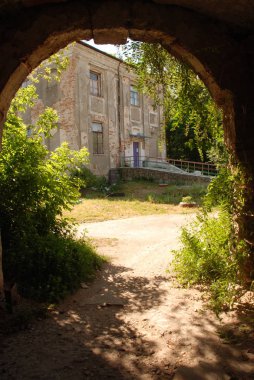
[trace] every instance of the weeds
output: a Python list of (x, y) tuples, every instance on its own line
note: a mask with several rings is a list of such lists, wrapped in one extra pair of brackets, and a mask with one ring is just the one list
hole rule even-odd
[(211, 306), (217, 311), (231, 306), (240, 289), (237, 284), (238, 266), (238, 261), (235, 255), (230, 248), (231, 222), (230, 216), (225, 210), (221, 209), (217, 215), (211, 216), (204, 212), (199, 214), (198, 218), (188, 228), (183, 228), (181, 238), (182, 247), (179, 251), (174, 251), (175, 256), (172, 262), (173, 268), (176, 270), (179, 281), (184, 285), (203, 284), (208, 287), (211, 295)]
[(207, 187), (206, 185), (195, 185), (189, 186), (185, 185), (179, 186), (174, 185), (170, 185), (162, 194), (147, 194), (147, 201), (152, 203), (165, 204), (179, 204), (184, 198), (189, 199), (193, 202), (195, 202), (200, 205), (202, 204), (202, 200), (206, 193)]
[[(240, 169), (235, 169), (235, 173), (232, 174), (225, 166), (221, 171), (217, 178), (212, 181), (208, 188), (208, 192), (204, 200), (204, 204), (202, 210), (198, 215), (196, 221), (192, 223), (189, 227), (182, 229), (181, 241), (182, 245), (181, 249), (174, 252), (175, 256), (171, 264), (176, 272), (177, 276), (181, 283), (185, 285), (202, 284), (208, 287), (210, 295), (210, 304), (217, 313), (227, 308), (231, 308), (234, 303), (242, 294), (244, 287), (243, 287), (241, 270), (248, 254), (246, 243), (238, 238), (237, 231), (233, 216), (236, 211), (237, 206), (239, 211), (242, 199), (241, 195), (242, 179), (239, 173)], [(214, 206), (218, 207), (216, 213), (211, 211)]]

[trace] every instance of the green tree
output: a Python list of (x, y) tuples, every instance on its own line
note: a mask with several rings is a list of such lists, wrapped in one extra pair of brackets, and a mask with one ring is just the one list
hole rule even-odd
[(192, 128), (188, 130), (188, 134), (186, 136), (186, 127), (182, 124), (175, 125), (173, 122), (169, 122), (166, 127), (166, 145), (167, 157), (184, 160), (199, 161), (200, 157), (199, 152), (196, 145), (195, 138)]
[[(72, 151), (65, 142), (53, 152), (49, 152), (44, 143), (44, 139), (50, 137), (53, 129), (57, 126), (58, 118), (56, 111), (51, 108), (46, 108), (34, 125), (27, 125), (22, 117), (28, 108), (33, 107), (38, 97), (36, 90), (36, 83), (44, 71), (40, 68), (39, 77), (33, 74), (31, 83), (25, 88), (20, 88), (12, 102), (4, 128), (2, 150), (0, 158), (0, 219), (3, 261), (3, 268), (6, 296), (10, 298), (10, 290), (13, 284), (17, 282), (24, 294), (41, 299), (56, 299), (62, 296), (69, 290), (81, 280), (84, 273), (83, 249), (81, 242), (75, 242), (71, 224), (66, 220), (62, 218), (62, 211), (71, 207), (78, 199), (81, 180), (72, 174), (77, 172), (77, 169), (88, 162), (88, 152), (85, 147), (79, 151)], [(45, 65), (46, 77), (51, 74)], [(92, 251), (88, 248), (89, 256)], [(43, 276), (39, 275), (41, 269)]]
[[(198, 76), (185, 64), (179, 61), (172, 56), (159, 44), (152, 44), (131, 41), (121, 47), (121, 50), (127, 62), (131, 64), (138, 76), (137, 88), (142, 92), (152, 98), (155, 106), (163, 105), (164, 113), (164, 118), (167, 136), (173, 140), (177, 139), (179, 132), (179, 127), (186, 142), (189, 138), (189, 144), (185, 144), (186, 147), (185, 158), (191, 158), (190, 149), (195, 156), (197, 150), (200, 160), (214, 159), (219, 155), (215, 151), (221, 152), (224, 148), (223, 139), (222, 116), (221, 112), (214, 102), (205, 86)], [(181, 145), (179, 153), (176, 146), (173, 153), (180, 156), (175, 158), (180, 158), (183, 154)], [(168, 139), (168, 154), (171, 152), (170, 143)]]
[[(50, 137), (52, 130), (57, 126), (58, 118), (56, 111), (47, 107), (39, 117), (35, 125), (25, 125), (19, 112), (24, 112), (27, 106), (32, 107), (37, 97), (35, 85), (30, 85), (26, 88), (21, 88), (12, 102), (4, 128), (2, 152), (0, 159), (0, 190), (2, 194), (0, 204), (1, 212), (5, 217), (2, 222), (13, 225), (20, 231), (24, 222), (23, 217), (27, 222), (30, 218), (32, 224), (36, 229), (49, 230), (57, 223), (56, 216), (61, 214), (63, 208), (67, 208), (76, 201), (79, 195), (78, 188), (78, 178), (70, 175), (80, 164), (88, 162), (88, 153), (86, 147), (79, 151), (70, 150), (67, 143), (63, 144), (53, 152), (49, 152), (44, 143), (44, 138)], [(31, 132), (28, 138), (28, 128)], [(2, 239), (6, 240), (3, 234)]]

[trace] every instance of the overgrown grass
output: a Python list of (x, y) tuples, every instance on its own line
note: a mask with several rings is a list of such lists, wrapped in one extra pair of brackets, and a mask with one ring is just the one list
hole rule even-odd
[[(243, 170), (238, 166), (228, 168), (224, 166), (220, 168), (218, 176), (213, 179), (208, 188), (201, 212), (199, 213), (196, 221), (188, 227), (183, 229), (181, 238), (182, 248), (175, 252), (175, 257), (172, 264), (176, 272), (178, 278), (184, 285), (201, 284), (205, 285), (209, 289), (211, 304), (214, 309), (217, 313), (231, 307), (244, 291), (249, 290), (254, 285), (250, 281), (251, 273), (245, 272), (250, 253), (248, 246), (245, 241), (239, 238), (237, 226), (235, 222), (235, 215), (241, 215), (244, 209), (244, 191), (246, 180)], [(216, 206), (216, 213), (213, 211)]]
[(181, 251), (175, 251), (174, 266), (178, 273), (178, 277), (182, 283), (187, 284), (204, 283), (211, 284), (212, 281), (216, 281), (223, 277), (234, 277), (235, 273), (234, 261), (230, 254), (229, 247), (229, 235), (231, 227), (231, 222), (229, 216), (226, 212), (220, 212), (219, 215), (213, 216), (202, 213), (198, 215), (197, 219), (188, 227), (182, 229), (182, 233), (181, 237), (182, 247)]
[(161, 194), (149, 194), (147, 199), (152, 202), (154, 203), (163, 204), (171, 204), (175, 205), (180, 204), (178, 203), (182, 201), (182, 198), (186, 197), (190, 197), (190, 199), (194, 202), (196, 202), (199, 207), (202, 203), (202, 197), (205, 195), (207, 186), (205, 185), (200, 185), (194, 184), (196, 185), (187, 186), (189, 185), (182, 186), (178, 186), (174, 185), (170, 186)]
[(204, 211), (198, 214), (196, 220), (186, 227), (182, 229), (181, 239), (182, 247), (178, 250), (174, 251), (174, 258), (170, 265), (176, 272), (177, 278), (182, 285), (189, 286), (197, 284), (201, 284), (205, 286), (209, 292), (210, 296), (210, 304), (216, 313), (218, 313), (231, 307), (235, 301), (242, 293), (242, 288), (239, 284), (239, 268), (240, 256), (244, 253), (244, 248), (240, 242), (233, 247), (231, 243), (232, 227), (232, 218), (226, 209), (219, 208), (215, 214), (208, 214)]
[(178, 205), (183, 196), (190, 196), (199, 206), (202, 202), (202, 198), (206, 191), (207, 185), (168, 185), (163, 187), (156, 183), (150, 181), (140, 180), (139, 181), (121, 182), (111, 192), (124, 193), (124, 196), (118, 197), (111, 197), (100, 191), (96, 191), (89, 189), (84, 190), (83, 195), (78, 204), (69, 212), (64, 213), (66, 216), (71, 217), (78, 222), (86, 222), (99, 221), (145, 215), (172, 213), (193, 213), (193, 209), (191, 210), (182, 208)]

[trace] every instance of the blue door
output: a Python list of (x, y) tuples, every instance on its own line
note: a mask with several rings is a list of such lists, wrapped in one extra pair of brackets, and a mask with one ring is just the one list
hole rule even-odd
[(133, 142), (133, 153), (134, 163), (134, 167), (139, 167), (139, 142)]

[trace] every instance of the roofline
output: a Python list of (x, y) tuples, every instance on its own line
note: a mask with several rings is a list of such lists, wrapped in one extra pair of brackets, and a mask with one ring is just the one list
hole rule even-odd
[(118, 61), (118, 62), (123, 63), (128, 66), (129, 66), (128, 64), (121, 59), (114, 56), (101, 50), (86, 43), (80, 40), (81, 41), (77, 41), (77, 43), (88, 48), (104, 55), (108, 57)]

